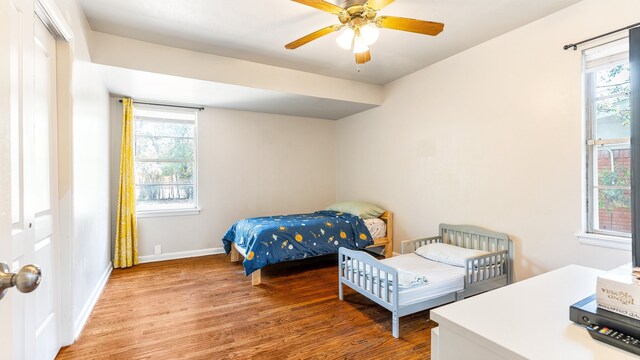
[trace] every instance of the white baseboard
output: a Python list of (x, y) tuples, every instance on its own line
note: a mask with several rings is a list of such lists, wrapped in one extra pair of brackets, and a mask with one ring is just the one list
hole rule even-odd
[(108, 266), (105, 270), (87, 302), (83, 307), (78, 317), (74, 322), (74, 341), (78, 339), (91, 314), (103, 291), (109, 278), (113, 268), (113, 264), (110, 262)]
[(395, 257), (396, 256), (403, 255), (401, 253), (393, 252), (393, 255), (391, 255)]
[(209, 248), (207, 249), (203, 249), (187, 251), (171, 253), (167, 253), (158, 255), (151, 255), (139, 256), (139, 263), (146, 263), (162, 261), (178, 259), (211, 255), (216, 254), (221, 254), (225, 253), (224, 248)]

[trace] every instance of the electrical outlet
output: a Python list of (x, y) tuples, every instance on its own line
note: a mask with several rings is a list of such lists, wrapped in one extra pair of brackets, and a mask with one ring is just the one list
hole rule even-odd
[(162, 252), (161, 245), (155, 245), (154, 251), (155, 255), (160, 255)]

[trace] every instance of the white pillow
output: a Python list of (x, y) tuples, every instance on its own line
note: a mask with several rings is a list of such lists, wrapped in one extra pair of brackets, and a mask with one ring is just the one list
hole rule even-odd
[(470, 249), (443, 243), (431, 243), (433, 244), (428, 244), (416, 249), (415, 253), (418, 255), (430, 260), (439, 262), (455, 266), (464, 267), (466, 259), (477, 256), (489, 254), (489, 252), (481, 250)]

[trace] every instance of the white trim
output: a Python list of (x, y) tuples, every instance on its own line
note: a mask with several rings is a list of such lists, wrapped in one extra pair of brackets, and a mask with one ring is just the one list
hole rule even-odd
[(144, 218), (163, 217), (184, 216), (199, 215), (202, 209), (198, 208), (192, 208), (190, 209), (178, 209), (164, 210), (160, 210), (140, 211), (136, 213), (137, 218)]
[(593, 41), (588, 45), (584, 45), (582, 52), (592, 51), (592, 49), (600, 47), (607, 44), (626, 39), (629, 37), (628, 33), (622, 32), (618, 32), (599, 39)]
[(392, 255), (393, 257), (402, 255), (402, 254), (397, 252), (393, 252)]
[(164, 261), (178, 259), (196, 257), (218, 254), (225, 254), (224, 248), (206, 248), (208, 249), (203, 249), (161, 254), (159, 255), (151, 255), (139, 256), (139, 264), (146, 263)]
[(36, 14), (42, 21), (56, 39), (69, 42), (73, 39), (73, 31), (53, 0), (36, 0), (34, 3), (34, 11)]
[(101, 277), (97, 285), (94, 289), (89, 299), (82, 309), (79, 316), (74, 322), (74, 341), (78, 339), (91, 314), (103, 291), (106, 285), (112, 271), (113, 267), (112, 263), (110, 261), (107, 267)]
[(615, 249), (631, 251), (631, 238), (627, 237), (616, 236), (599, 234), (589, 233), (580, 233), (576, 234), (581, 244), (596, 246)]

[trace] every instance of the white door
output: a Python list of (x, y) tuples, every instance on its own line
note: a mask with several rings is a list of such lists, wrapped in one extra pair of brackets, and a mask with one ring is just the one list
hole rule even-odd
[[(0, 147), (0, 261), (7, 263), (13, 273), (27, 261), (24, 250), (28, 238), (33, 236), (33, 230), (28, 225), (33, 220), (29, 217), (28, 200), (29, 192), (24, 191), (29, 175), (31, 158), (29, 151), (30, 125), (32, 125), (33, 71), (33, 3), (27, 0), (0, 0), (0, 31), (2, 52), (0, 51), (0, 121), (2, 141)], [(34, 294), (20, 294), (14, 289), (10, 289), (4, 299), (0, 300), (0, 337), (3, 347), (8, 345), (8, 350), (3, 352), (2, 359), (25, 359), (26, 297)]]
[[(59, 296), (56, 278), (56, 263), (58, 251), (57, 170), (57, 160), (56, 84), (55, 39), (40, 20), (35, 18), (34, 51), (34, 100), (32, 152), (33, 156), (32, 206), (33, 212), (33, 238), (28, 241), (33, 248), (27, 251), (32, 262), (38, 265), (44, 275), (39, 288), (34, 292), (34, 296), (27, 297), (27, 309), (26, 326), (27, 359), (53, 359), (60, 349), (58, 333), (59, 316), (58, 303)], [(30, 344), (37, 345), (31, 348)]]
[(53, 359), (59, 350), (59, 297), (56, 279), (57, 240), (57, 190), (55, 80), (55, 40), (40, 21), (34, 17), (33, 2), (28, 0), (0, 0), (0, 261), (9, 264), (11, 271), (16, 272), (25, 264), (34, 263), (40, 266), (44, 275), (40, 287), (34, 293), (22, 294), (11, 288), (0, 304), (0, 359)]
[[(15, 98), (19, 92), (18, 87), (16, 62), (19, 62), (19, 56), (20, 52), (17, 43), (20, 37), (19, 10), (12, 1), (0, 0), (0, 261), (10, 264), (14, 258), (11, 225), (13, 216), (12, 207), (12, 181), (13, 167), (11, 146), (15, 137), (11, 131), (13, 119), (17, 117), (19, 105)], [(14, 323), (19, 317), (15, 316), (14, 306), (17, 302), (13, 292), (9, 292), (0, 302), (0, 346), (7, 359), (17, 359), (19, 355), (16, 349), (16, 343), (21, 341), (22, 337), (15, 333)]]

